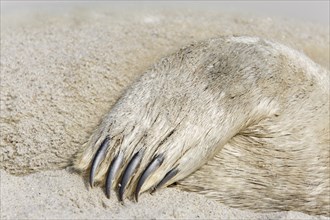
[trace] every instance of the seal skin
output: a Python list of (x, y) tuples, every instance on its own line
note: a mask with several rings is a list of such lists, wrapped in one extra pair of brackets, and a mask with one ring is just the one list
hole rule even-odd
[(329, 71), (316, 64), (304, 55), (283, 45), (255, 37), (235, 36), (228, 36), (191, 44), (162, 59), (149, 69), (129, 88), (105, 117), (84, 148), (78, 153), (74, 163), (74, 168), (89, 175), (91, 187), (97, 183), (105, 185), (107, 196), (111, 197), (111, 191), (115, 190), (120, 201), (128, 197), (137, 200), (140, 193), (150, 191), (176, 183), (182, 189), (204, 194), (232, 207), (253, 209), (262, 212), (289, 210), (299, 211), (314, 215), (323, 215), (330, 216), (329, 115)]

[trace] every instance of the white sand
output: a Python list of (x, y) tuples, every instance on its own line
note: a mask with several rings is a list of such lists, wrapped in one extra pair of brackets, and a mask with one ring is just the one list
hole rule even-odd
[(164, 189), (152, 196), (143, 193), (138, 204), (128, 202), (123, 206), (117, 203), (115, 199), (108, 200), (100, 188), (89, 190), (80, 177), (63, 169), (68, 166), (75, 153), (88, 138), (102, 117), (129, 84), (150, 65), (159, 58), (192, 41), (228, 34), (241, 34), (259, 36), (278, 41), (304, 52), (316, 62), (329, 69), (329, 28), (323, 26), (277, 19), (249, 17), (212, 12), (155, 10), (123, 10), (106, 8), (92, 9), (80, 8), (51, 14), (38, 13), (21, 16), (15, 15), (7, 15), (1, 18), (1, 111), (0, 124), (1, 128), (0, 149), (1, 187), (1, 219), (26, 219), (55, 218), (59, 219), (98, 218), (127, 219), (139, 218), (158, 219), (162, 218), (187, 219), (193, 218), (208, 219), (212, 218), (221, 219), (318, 219), (301, 213), (287, 212), (261, 214), (229, 208), (225, 206), (196, 194), (182, 192), (175, 189)]

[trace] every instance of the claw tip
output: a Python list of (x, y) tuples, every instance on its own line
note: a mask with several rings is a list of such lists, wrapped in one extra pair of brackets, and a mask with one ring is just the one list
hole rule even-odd
[(136, 193), (135, 194), (135, 201), (138, 202), (138, 198), (139, 194), (138, 192)]
[(91, 175), (89, 183), (91, 188), (95, 187), (94, 186), (94, 180), (92, 179), (94, 179)]

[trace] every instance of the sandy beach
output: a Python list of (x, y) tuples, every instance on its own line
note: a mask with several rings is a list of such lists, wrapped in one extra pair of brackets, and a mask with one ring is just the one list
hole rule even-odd
[(179, 10), (140, 8), (139, 10), (108, 6), (92, 8), (84, 7), (76, 7), (52, 13), (35, 10), (33, 13), (4, 15), (1, 19), (1, 63), (0, 126), (1, 130), (0, 145), (0, 173), (1, 195), (0, 218), (5, 219), (330, 219), (322, 216), (312, 216), (297, 212), (256, 213), (250, 210), (241, 210), (231, 208), (198, 194), (179, 191), (176, 187), (161, 190), (153, 195), (143, 194), (138, 203), (127, 201), (122, 205), (114, 198), (110, 200), (106, 198), (101, 188), (90, 189), (81, 176), (71, 172), (69, 168), (76, 152), (88, 139), (102, 118), (129, 85), (151, 65), (161, 57), (191, 42), (223, 35), (240, 35), (257, 36), (280, 42), (304, 53), (317, 63), (329, 69), (329, 27), (325, 25), (270, 17), (258, 17), (251, 15), (198, 10)]

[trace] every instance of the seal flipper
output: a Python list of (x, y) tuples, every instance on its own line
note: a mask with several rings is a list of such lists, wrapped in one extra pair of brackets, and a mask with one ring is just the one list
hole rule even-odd
[[(278, 69), (272, 69), (278, 66), (277, 60), (265, 55), (268, 50), (260, 49), (253, 44), (256, 40), (243, 45), (240, 40), (221, 38), (190, 45), (163, 59), (134, 83), (118, 101), (93, 135), (80, 160), (76, 162), (76, 167), (86, 169), (86, 164), (91, 167), (90, 177), (92, 186), (96, 182), (108, 180), (105, 184), (107, 196), (111, 189), (119, 190), (119, 200), (134, 195), (137, 201), (138, 194), (155, 187), (166, 186), (190, 175), (202, 166), (211, 158), (218, 153), (227, 142), (244, 128), (252, 124), (256, 124), (265, 118), (275, 114), (278, 109), (276, 97), (279, 96), (277, 90), (264, 91), (269, 85), (280, 86), (281, 80), (276, 80)], [(97, 140), (101, 140), (107, 135), (112, 142), (105, 148), (102, 143), (97, 151)], [(151, 162), (158, 155), (163, 155), (162, 161)], [(119, 162), (115, 159), (119, 152), (123, 152)], [(121, 139), (120, 143), (111, 140)], [(113, 162), (115, 166), (108, 167)], [(135, 155), (140, 151), (144, 153)], [(267, 43), (262, 45), (267, 48)], [(262, 64), (267, 61), (267, 65)]]

